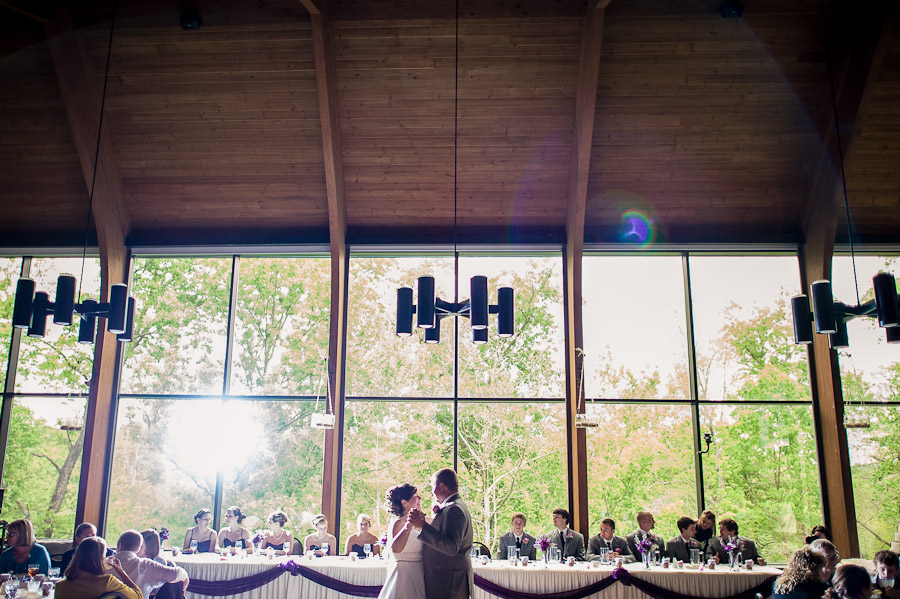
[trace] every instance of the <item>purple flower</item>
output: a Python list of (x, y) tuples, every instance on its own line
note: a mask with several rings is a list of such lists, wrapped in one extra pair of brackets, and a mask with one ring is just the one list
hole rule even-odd
[(168, 528), (164, 527), (161, 527), (158, 533), (161, 541), (166, 541), (169, 537), (169, 532)]
[(388, 538), (386, 533), (385, 535), (381, 537), (380, 542), (381, 546), (386, 547), (387, 547), (388, 543)]
[(742, 550), (743, 542), (736, 537), (729, 537), (723, 544), (723, 550), (728, 553)]
[(644, 554), (649, 552), (652, 548), (655, 543), (653, 539), (649, 534), (641, 539), (636, 540), (636, 546), (640, 553)]
[(257, 532), (253, 538), (252, 541), (255, 545), (258, 545), (262, 543), (264, 539), (264, 535), (260, 532)]
[(542, 535), (535, 540), (535, 544), (539, 547), (543, 553), (550, 547), (551, 543), (550, 539), (546, 535)]

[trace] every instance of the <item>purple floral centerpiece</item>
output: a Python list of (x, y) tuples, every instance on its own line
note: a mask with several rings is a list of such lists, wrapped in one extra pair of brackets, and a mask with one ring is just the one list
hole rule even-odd
[(161, 548), (169, 538), (170, 534), (167, 527), (164, 526), (159, 529), (158, 534), (160, 541)]
[(257, 532), (252, 539), (253, 544), (258, 546), (259, 545), (263, 542), (264, 538), (264, 536), (262, 532)]
[(635, 537), (635, 545), (640, 553), (645, 569), (650, 569), (651, 553), (655, 544), (653, 537), (648, 534), (641, 538)]
[(728, 554), (731, 568), (735, 569), (739, 567), (737, 555), (743, 548), (743, 543), (738, 537), (729, 537), (722, 545), (723, 550)]

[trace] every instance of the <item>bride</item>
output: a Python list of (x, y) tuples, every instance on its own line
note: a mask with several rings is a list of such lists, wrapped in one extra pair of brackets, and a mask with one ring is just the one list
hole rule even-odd
[(377, 599), (420, 599), (425, 596), (424, 571), (421, 555), (422, 545), (418, 537), (419, 531), (407, 523), (406, 517), (411, 509), (421, 509), (421, 499), (415, 486), (405, 483), (391, 488), (386, 493), (385, 507), (393, 515), (389, 523), (388, 532), (389, 539), (388, 544), (396, 562)]

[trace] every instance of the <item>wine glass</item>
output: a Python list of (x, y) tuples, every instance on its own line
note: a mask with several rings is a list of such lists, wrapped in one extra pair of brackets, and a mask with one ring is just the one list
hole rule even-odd
[(372, 545), (369, 543), (365, 543), (363, 547), (366, 558), (371, 558), (372, 554)]
[(237, 539), (239, 540), (235, 541), (234, 545), (238, 551), (239, 551), (244, 548), (243, 540), (241, 539)]
[(48, 577), (51, 578), (58, 578), (60, 577), (61, 569), (57, 567), (50, 567), (48, 570)]
[(198, 541), (196, 540), (191, 540), (189, 546), (192, 553), (196, 553), (197, 551), (198, 545)]
[(323, 556), (328, 556), (330, 547), (329, 543), (325, 542), (326, 543), (322, 543), (321, 547), (323, 554)]

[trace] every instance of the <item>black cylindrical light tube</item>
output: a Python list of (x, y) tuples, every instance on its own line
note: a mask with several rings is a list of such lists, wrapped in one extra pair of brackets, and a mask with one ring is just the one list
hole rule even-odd
[(482, 345), (488, 343), (488, 328), (478, 329), (472, 328), (473, 338), (473, 343), (477, 345)]
[(900, 343), (900, 326), (895, 327), (890, 327), (885, 329), (887, 343), (893, 344)]
[(879, 326), (884, 327), (895, 327), (900, 325), (900, 304), (898, 304), (898, 298), (896, 288), (895, 278), (891, 273), (880, 272), (873, 277), (873, 283), (876, 307)]
[(514, 292), (512, 287), (502, 287), (498, 289), (498, 333), (500, 337), (508, 337), (514, 335)]
[(470, 299), (470, 323), (473, 330), (487, 329), (488, 324), (488, 292), (487, 277), (478, 275), (471, 278), (470, 283), (471, 292)]
[(133, 323), (135, 307), (135, 300), (133, 297), (129, 297), (127, 307), (125, 332), (117, 334), (117, 340), (125, 342), (131, 342), (133, 338)]
[(13, 327), (21, 329), (27, 329), (30, 327), (32, 318), (32, 309), (36, 286), (35, 281), (29, 278), (20, 278), (17, 283), (16, 293), (13, 312)]
[(840, 318), (836, 323), (836, 332), (829, 335), (829, 342), (831, 347), (835, 349), (840, 349), (849, 347), (849, 342), (847, 322)]
[(816, 332), (820, 334), (831, 334), (836, 332), (836, 324), (833, 303), (834, 303), (831, 284), (828, 280), (820, 280), (812, 283), (811, 288), (812, 303)]
[(418, 277), (418, 301), (416, 313), (417, 327), (421, 328), (428, 329), (438, 326), (435, 317), (435, 277), (427, 276)]
[(45, 292), (37, 292), (34, 296), (32, 315), (31, 322), (27, 332), (28, 337), (43, 338), (46, 333), (47, 318), (49, 314), (49, 295)]
[(430, 344), (436, 344), (440, 343), (440, 321), (438, 320), (432, 328), (425, 329), (425, 333), (424, 337), (425, 343)]
[(59, 325), (68, 326), (72, 324), (74, 311), (75, 298), (76, 278), (69, 274), (60, 274), (57, 280), (57, 287), (54, 308), (53, 322)]
[(800, 294), (791, 298), (795, 344), (810, 344), (813, 340), (812, 317), (808, 295)]
[[(84, 344), (93, 344), (95, 340), (96, 322), (96, 316), (90, 315), (82, 315), (80, 321), (78, 342)], [(96, 310), (98, 303), (94, 300), (88, 299), (81, 303), (81, 310), (88, 314)]]
[(128, 296), (128, 287), (124, 284), (115, 284), (110, 287), (109, 300), (109, 312), (107, 318), (107, 331), (113, 334), (119, 334), (125, 332)]
[(412, 332), (413, 304), (413, 288), (405, 287), (397, 289), (397, 306), (396, 335), (401, 336), (410, 336)]

